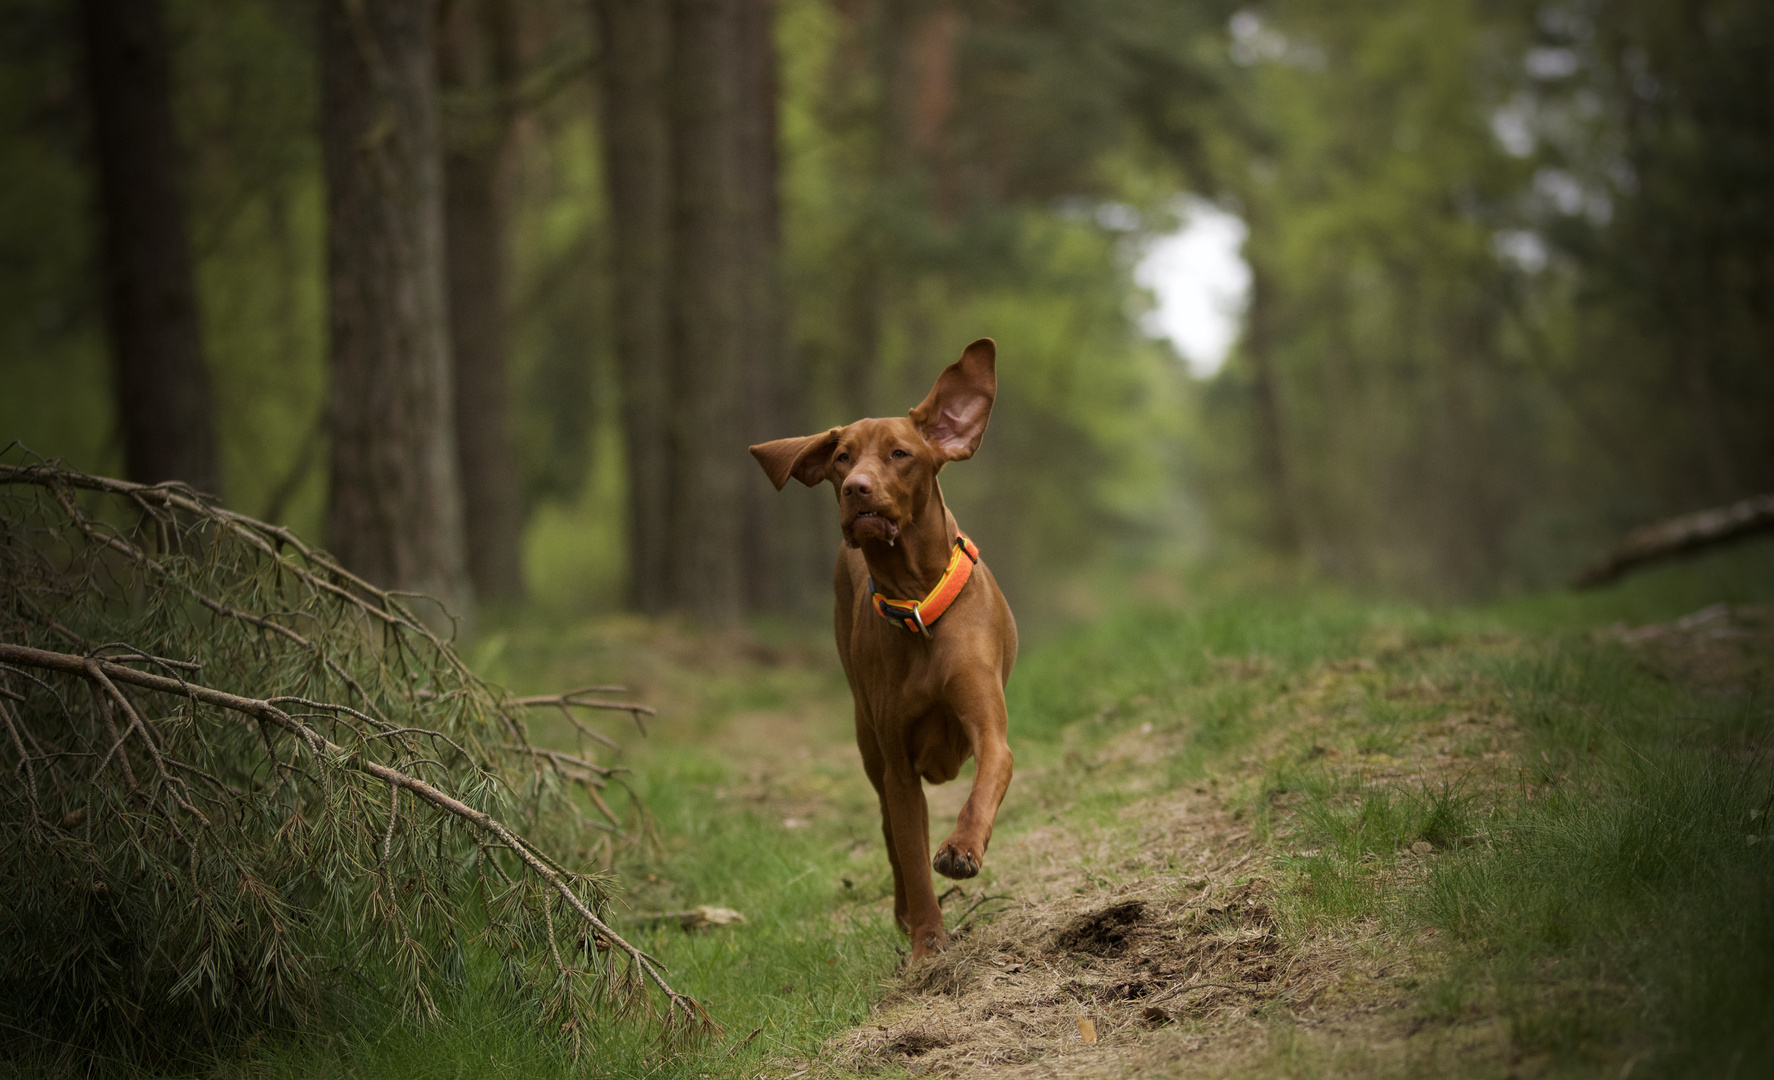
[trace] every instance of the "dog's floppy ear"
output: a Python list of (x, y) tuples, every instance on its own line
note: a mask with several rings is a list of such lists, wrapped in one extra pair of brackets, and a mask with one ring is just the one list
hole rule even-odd
[(995, 344), (991, 338), (982, 338), (967, 346), (959, 361), (945, 369), (924, 401), (909, 412), (910, 417), (927, 443), (947, 460), (965, 460), (973, 455), (983, 439), (996, 393)]
[(777, 490), (781, 491), (791, 476), (808, 486), (815, 486), (829, 479), (829, 460), (836, 447), (840, 428), (833, 428), (824, 433), (801, 437), (780, 439), (748, 447), (749, 451), (764, 469)]

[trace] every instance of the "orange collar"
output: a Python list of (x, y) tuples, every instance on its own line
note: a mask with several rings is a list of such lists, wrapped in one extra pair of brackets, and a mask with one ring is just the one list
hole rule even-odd
[(949, 607), (965, 586), (980, 556), (978, 548), (965, 533), (958, 532), (947, 568), (931, 592), (920, 601), (890, 599), (880, 594), (872, 577), (867, 581), (874, 608), (882, 617), (906, 630), (930, 637), (930, 627)]

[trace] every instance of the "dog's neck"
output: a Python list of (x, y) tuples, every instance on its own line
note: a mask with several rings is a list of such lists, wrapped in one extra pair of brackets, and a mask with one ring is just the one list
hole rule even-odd
[(958, 526), (947, 510), (938, 485), (910, 521), (903, 522), (895, 543), (876, 540), (865, 540), (861, 548), (870, 575), (883, 595), (897, 599), (920, 600), (934, 589), (948, 565)]

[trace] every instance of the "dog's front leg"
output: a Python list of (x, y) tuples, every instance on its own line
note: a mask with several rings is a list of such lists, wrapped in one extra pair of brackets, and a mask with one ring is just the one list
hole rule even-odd
[(966, 733), (977, 764), (972, 790), (959, 815), (954, 833), (938, 848), (933, 869), (952, 879), (969, 879), (979, 872), (991, 837), (996, 814), (1013, 774), (1013, 757), (1007, 742), (1008, 720), (1002, 685), (993, 673), (982, 672), (957, 679), (949, 688), (949, 704)]
[(920, 779), (907, 762), (899, 763), (888, 762), (884, 778), (884, 803), (887, 837), (904, 892), (907, 909), (904, 919), (910, 931), (913, 947), (912, 960), (919, 960), (930, 952), (948, 947), (948, 939), (935, 893), (930, 869), (928, 810)]

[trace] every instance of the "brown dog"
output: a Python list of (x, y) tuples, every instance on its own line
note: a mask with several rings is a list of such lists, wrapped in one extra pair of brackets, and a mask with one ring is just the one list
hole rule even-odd
[[(930, 870), (961, 880), (978, 874), (992, 833), (994, 818), (1012, 776), (1004, 691), (1018, 648), (1014, 619), (996, 582), (945, 506), (937, 475), (946, 463), (971, 458), (985, 433), (996, 391), (994, 341), (980, 338), (941, 374), (928, 397), (905, 418), (865, 419), (815, 435), (773, 441), (749, 448), (779, 491), (791, 476), (810, 486), (830, 480), (836, 488), (844, 540), (835, 573), (837, 645), (854, 698), (856, 734), (866, 770), (880, 800), (885, 838), (895, 882), (895, 913), (901, 928), (912, 936), (914, 961), (948, 943)], [(976, 777), (955, 829), (930, 861), (928, 811), (920, 779), (939, 784), (953, 780), (969, 755), (978, 758)]]

